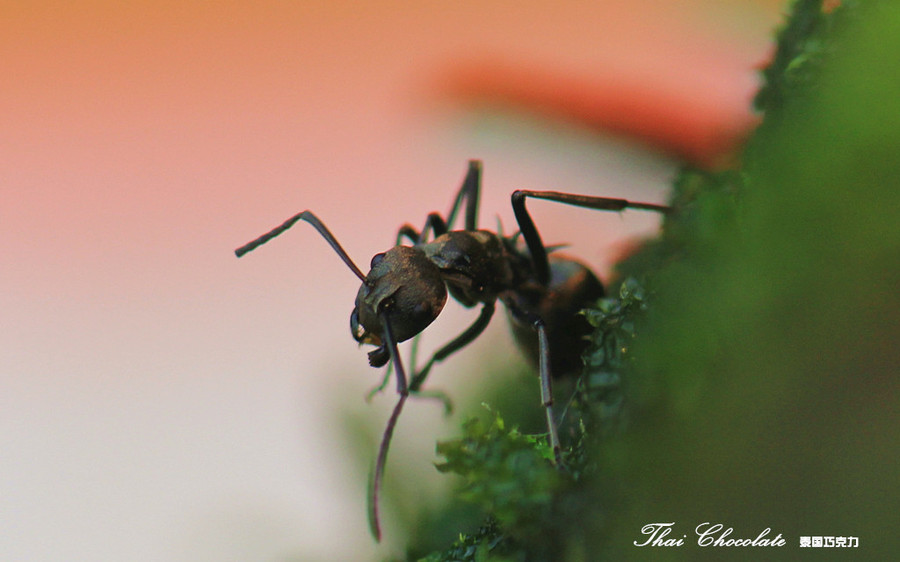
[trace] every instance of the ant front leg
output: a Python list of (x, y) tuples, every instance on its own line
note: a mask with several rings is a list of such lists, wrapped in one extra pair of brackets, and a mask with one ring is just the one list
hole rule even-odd
[(381, 484), (383, 477), (389, 448), (393, 433), (400, 414), (409, 395), (406, 375), (399, 352), (397, 343), (390, 326), (389, 315), (386, 311), (382, 316), (382, 323), (385, 342), (389, 351), (396, 373), (399, 398), (390, 416), (384, 432), (377, 456), (371, 484), (370, 506), (370, 529), (376, 540), (380, 542), (381, 532), (379, 510), (379, 500)]
[(408, 223), (404, 225), (399, 229), (395, 243), (395, 245), (400, 245), (405, 237), (415, 245), (427, 243), (429, 229), (433, 234), (435, 238), (447, 232), (448, 228), (447, 224), (441, 216), (437, 213), (431, 213), (427, 216), (425, 225), (421, 231), (416, 231), (414, 227)]
[[(494, 302), (485, 303), (478, 317), (473, 324), (458, 336), (437, 350), (421, 369), (416, 370), (419, 336), (413, 337), (410, 353), (410, 364), (413, 368), (413, 372), (407, 392), (415, 397), (437, 399), (444, 405), (445, 415), (451, 414), (453, 409), (452, 402), (446, 394), (440, 391), (426, 391), (420, 389), (434, 364), (442, 361), (455, 352), (466, 346), (480, 336), (489, 323), (495, 311), (496, 306)], [(370, 391), (367, 396), (367, 401), (387, 386), (394, 363), (391, 363), (381, 384)]]
[(410, 384), (410, 392), (417, 392), (425, 380), (434, 363), (443, 361), (450, 355), (464, 347), (476, 339), (482, 333), (489, 323), (492, 317), (496, 307), (495, 302), (489, 302), (484, 304), (478, 317), (473, 324), (458, 336), (436, 351), (422, 369), (415, 373), (412, 378)]
[(548, 191), (536, 191), (516, 190), (511, 197), (513, 210), (521, 232), (531, 256), (539, 282), (546, 286), (550, 278), (549, 263), (546, 249), (542, 242), (536, 227), (526, 208), (525, 201), (527, 197), (548, 200), (580, 207), (598, 210), (621, 211), (628, 209), (649, 210), (666, 214), (672, 210), (669, 206), (631, 201), (623, 199), (590, 196)]

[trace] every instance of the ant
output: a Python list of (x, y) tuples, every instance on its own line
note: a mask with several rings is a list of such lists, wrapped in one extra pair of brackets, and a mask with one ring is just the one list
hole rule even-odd
[[(352, 336), (358, 343), (378, 346), (367, 354), (370, 365), (379, 368), (392, 361), (399, 397), (386, 426), (375, 463), (370, 500), (370, 522), (376, 541), (381, 535), (378, 511), (378, 497), (391, 438), (403, 406), (410, 395), (419, 393), (432, 366), (475, 340), (491, 321), (498, 299), (506, 306), (517, 342), (537, 364), (541, 388), (541, 400), (546, 414), (549, 441), (557, 466), (562, 466), (561, 448), (553, 410), (551, 381), (578, 369), (589, 326), (578, 312), (604, 296), (604, 287), (593, 272), (581, 262), (554, 252), (544, 245), (525, 204), (527, 198), (548, 200), (592, 209), (614, 211), (638, 209), (669, 213), (669, 206), (550, 191), (516, 190), (510, 197), (519, 232), (511, 237), (477, 228), (482, 162), (473, 159), (446, 219), (436, 212), (429, 213), (421, 231), (407, 223), (399, 229), (394, 247), (371, 258), (369, 274), (363, 274), (325, 225), (309, 210), (301, 212), (265, 234), (234, 251), (240, 257), (286, 231), (301, 220), (311, 224), (362, 282), (350, 320)], [(409, 378), (401, 360), (397, 344), (416, 337), (436, 319), (447, 301), (448, 293), (466, 308), (482, 305), (476, 321), (447, 344), (437, 350), (420, 370), (414, 368)], [(450, 229), (464, 204), (464, 229)], [(412, 245), (400, 245), (406, 238)]]

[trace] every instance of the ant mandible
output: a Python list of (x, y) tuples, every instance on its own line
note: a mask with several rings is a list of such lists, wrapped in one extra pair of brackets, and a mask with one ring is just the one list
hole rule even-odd
[[(378, 346), (367, 355), (371, 366), (380, 367), (393, 362), (399, 399), (388, 420), (377, 455), (370, 499), (370, 520), (375, 540), (380, 540), (378, 497), (391, 437), (408, 395), (418, 393), (433, 365), (472, 342), (484, 331), (494, 313), (497, 299), (505, 304), (517, 342), (537, 364), (540, 378), (542, 404), (546, 413), (549, 442), (557, 465), (562, 465), (561, 448), (552, 407), (551, 379), (572, 372), (578, 367), (589, 325), (577, 313), (604, 295), (604, 287), (586, 264), (546, 249), (525, 204), (527, 198), (543, 199), (598, 210), (618, 211), (637, 209), (668, 213), (668, 206), (610, 198), (546, 191), (515, 190), (510, 198), (520, 232), (510, 237), (477, 228), (482, 162), (473, 160), (446, 219), (438, 213), (429, 214), (420, 232), (407, 223), (398, 230), (395, 247), (372, 257), (369, 274), (364, 275), (324, 224), (309, 210), (295, 215), (271, 231), (235, 250), (238, 258), (279, 235), (301, 220), (311, 224), (362, 282), (350, 320), (352, 335), (358, 343)], [(417, 336), (435, 320), (446, 303), (448, 293), (466, 308), (481, 304), (481, 312), (472, 325), (434, 353), (425, 365), (408, 377), (398, 350), (398, 344)], [(450, 230), (463, 204), (465, 216), (463, 230)], [(525, 248), (516, 242), (521, 234)], [(400, 245), (406, 238), (413, 246)]]

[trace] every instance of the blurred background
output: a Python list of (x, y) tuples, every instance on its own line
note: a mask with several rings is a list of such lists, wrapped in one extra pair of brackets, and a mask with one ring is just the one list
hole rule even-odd
[[(0, 177), (2, 258), (0, 290), (0, 558), (7, 560), (305, 560), (374, 559), (400, 553), (407, 539), (385, 505), (385, 543), (376, 547), (367, 531), (365, 505), (367, 473), (394, 397), (389, 390), (366, 405), (365, 393), (382, 379), (348, 335), (348, 319), (359, 282), (312, 229), (300, 224), (290, 234), (238, 261), (231, 251), (303, 209), (312, 209), (325, 221), (364, 271), (371, 256), (388, 248), (404, 221), (420, 226), (429, 211), (446, 212), (471, 157), (485, 161), (481, 225), (514, 229), (508, 194), (516, 188), (549, 189), (664, 202), (668, 183), (680, 162), (719, 163), (754, 120), (747, 107), (757, 84), (755, 69), (767, 58), (781, 3), (746, 0), (547, 2), (461, 1), (451, 6), (410, 2), (130, 2), (25, 3), (2, 7), (0, 22)], [(436, 503), (447, 480), (432, 469), (434, 441), (455, 433), (460, 422), (429, 401), (411, 401), (399, 423), (388, 467), (389, 491)], [(568, 243), (603, 276), (632, 240), (656, 229), (656, 218), (632, 212), (600, 221), (589, 211), (537, 203), (530, 206), (547, 243)], [(499, 315), (483, 338), (434, 371), (430, 383), (464, 404), (486, 363), (517, 357)], [(451, 304), (422, 340), (425, 351), (453, 337), (478, 314)]]

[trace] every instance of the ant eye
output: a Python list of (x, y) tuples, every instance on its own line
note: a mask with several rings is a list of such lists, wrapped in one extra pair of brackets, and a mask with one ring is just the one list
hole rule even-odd
[(379, 253), (372, 257), (370, 264), (370, 269), (374, 269), (384, 258), (385, 254), (383, 253)]

